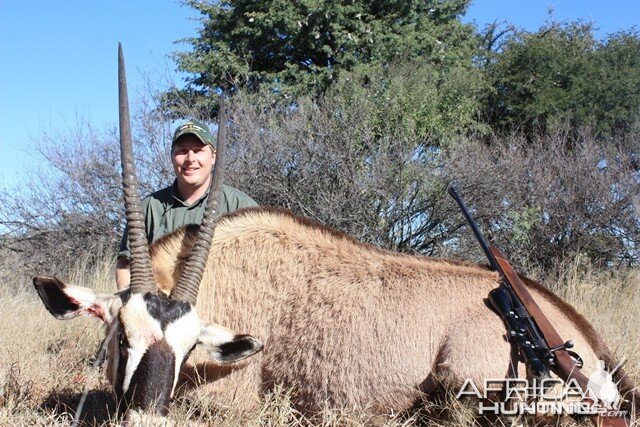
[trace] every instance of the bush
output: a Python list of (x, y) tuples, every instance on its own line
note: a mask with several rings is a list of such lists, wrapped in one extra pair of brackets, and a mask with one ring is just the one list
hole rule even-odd
[[(484, 261), (454, 202), (446, 196), (446, 186), (455, 181), (469, 205), (474, 207), (487, 236), (502, 247), (519, 267), (551, 272), (580, 254), (599, 267), (638, 263), (639, 219), (638, 138), (631, 134), (625, 139), (600, 140), (590, 133), (575, 134), (574, 130), (538, 137), (513, 135), (483, 142), (485, 137), (443, 135), (438, 128), (426, 128), (418, 107), (425, 92), (440, 101), (437, 85), (416, 82), (409, 73), (382, 74), (383, 78), (366, 83), (357, 72), (319, 98), (303, 97), (293, 103), (271, 94), (238, 94), (231, 102), (227, 172), (227, 182), (251, 195), (261, 204), (285, 207), (378, 246), (404, 252), (478, 259)], [(34, 174), (41, 185), (31, 190), (4, 191), (0, 196), (0, 216), (7, 232), (0, 238), (5, 263), (36, 273), (51, 272), (97, 247), (112, 248), (118, 244), (123, 227), (117, 138), (114, 131), (97, 132), (86, 126), (55, 137), (43, 136), (39, 149), (51, 168)], [(143, 194), (172, 182), (173, 177), (168, 156), (172, 123), (147, 104), (135, 118), (136, 156)], [(425, 115), (455, 122), (455, 116), (442, 115), (435, 108)], [(419, 96), (406, 104), (411, 86)]]
[[(3, 260), (32, 274), (45, 271), (54, 272), (63, 264), (71, 263), (82, 254), (91, 253), (98, 248), (110, 248), (119, 243), (124, 224), (124, 212), (122, 198), (119, 144), (116, 129), (99, 130), (80, 120), (74, 127), (41, 133), (32, 146), (36, 148), (32, 156), (43, 159), (44, 168), (24, 171), (23, 180), (13, 188), (4, 188), (0, 193), (0, 223), (2, 230), (0, 250), (12, 260)], [(140, 113), (134, 123), (137, 168), (143, 195), (169, 181), (172, 174), (166, 136), (170, 132), (168, 124), (158, 116)]]
[(598, 141), (593, 135), (583, 134), (574, 144), (566, 132), (537, 137), (532, 141), (516, 136), (494, 140), (489, 146), (474, 140), (467, 140), (448, 151), (445, 169), (449, 180), (459, 183), (470, 204), (476, 207), (478, 218), (488, 236), (497, 243), (521, 266), (549, 272), (580, 255), (585, 257), (594, 265), (602, 268), (636, 264), (639, 258), (640, 224), (638, 213), (638, 197), (640, 185), (635, 157), (639, 151), (638, 141)]
[(443, 192), (442, 182), (435, 173), (438, 155), (426, 148), (422, 137), (404, 134), (402, 127), (389, 122), (384, 136), (377, 135), (375, 123), (377, 106), (367, 100), (356, 102), (345, 95), (322, 99), (319, 103), (303, 98), (292, 108), (270, 103), (264, 98), (249, 96), (239, 98), (231, 115), (233, 123), (228, 162), (231, 181), (244, 188), (262, 204), (284, 206), (297, 213), (316, 219), (365, 241), (396, 250), (433, 253), (444, 229), (439, 226), (447, 221), (439, 207)]

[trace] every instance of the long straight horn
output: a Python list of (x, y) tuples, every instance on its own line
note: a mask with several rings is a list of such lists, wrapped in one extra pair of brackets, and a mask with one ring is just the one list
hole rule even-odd
[(216, 159), (212, 175), (209, 194), (203, 220), (199, 229), (193, 249), (177, 284), (171, 293), (170, 297), (188, 302), (192, 305), (196, 304), (199, 287), (204, 271), (216, 225), (216, 217), (224, 176), (224, 156), (226, 141), (226, 115), (223, 97), (221, 95), (219, 106)]
[(148, 292), (157, 293), (157, 288), (153, 277), (144, 221), (144, 216), (141, 208), (138, 189), (139, 185), (136, 174), (133, 155), (130, 118), (125, 69), (122, 47), (119, 42), (118, 47), (118, 75), (119, 97), (119, 117), (121, 161), (125, 210), (131, 256), (130, 279), (130, 290), (134, 293), (143, 293)]

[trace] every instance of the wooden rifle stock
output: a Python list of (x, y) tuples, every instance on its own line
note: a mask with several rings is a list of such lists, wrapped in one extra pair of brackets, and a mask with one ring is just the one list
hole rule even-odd
[[(583, 392), (587, 391), (589, 379), (579, 369), (576, 363), (567, 350), (569, 342), (565, 342), (539, 307), (518, 275), (507, 260), (505, 255), (497, 248), (487, 244), (478, 228), (463, 202), (457, 193), (454, 187), (449, 187), (449, 194), (457, 202), (489, 261), (491, 268), (495, 270), (500, 274), (503, 286), (518, 299), (514, 303), (522, 305), (535, 324), (534, 330), (529, 332), (540, 339), (544, 343), (551, 360), (551, 368), (563, 381), (568, 382), (572, 380), (577, 383)], [(606, 417), (599, 415), (589, 417), (595, 425), (600, 427), (625, 427), (630, 425), (629, 420), (621, 417)], [(590, 399), (584, 398), (588, 403), (595, 403)]]
[(575, 363), (565, 348), (565, 343), (533, 298), (522, 281), (513, 269), (502, 252), (497, 248), (490, 246), (489, 250), (493, 255), (498, 265), (499, 272), (503, 278), (503, 280), (507, 282), (540, 330), (542, 335), (548, 346), (553, 351), (554, 357), (554, 370), (563, 380), (567, 381), (572, 378), (578, 381), (578, 384), (586, 390), (588, 378), (580, 373)]
[[(573, 379), (583, 391), (587, 390), (589, 379), (578, 368), (574, 360), (565, 348), (565, 342), (537, 304), (520, 278), (513, 269), (502, 252), (497, 248), (489, 245), (489, 250), (495, 259), (503, 279), (510, 286), (539, 328), (543, 337), (553, 353), (554, 359), (553, 371), (566, 383)], [(629, 426), (629, 421), (621, 417), (603, 417), (599, 415), (591, 417), (596, 426), (609, 427), (618, 427)], [(589, 399), (584, 400), (595, 403)]]

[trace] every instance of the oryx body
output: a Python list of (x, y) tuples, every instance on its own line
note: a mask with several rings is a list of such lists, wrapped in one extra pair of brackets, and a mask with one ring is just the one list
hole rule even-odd
[[(469, 378), (480, 385), (484, 379), (525, 376), (524, 367), (516, 361), (512, 348), (505, 338), (505, 326), (485, 301), (489, 291), (498, 285), (498, 275), (484, 267), (460, 262), (405, 255), (382, 250), (281, 210), (261, 208), (243, 211), (223, 217), (218, 224), (197, 304), (201, 317), (209, 315), (232, 329), (250, 331), (265, 343), (264, 352), (236, 371), (224, 370), (206, 360), (191, 358), (198, 369), (187, 368), (185, 372), (191, 378), (200, 377), (200, 386), (209, 388), (212, 398), (224, 404), (256, 402), (259, 396), (279, 384), (292, 390), (294, 403), (302, 410), (313, 413), (327, 406), (342, 408), (366, 408), (373, 413), (391, 413), (411, 408), (423, 397), (443, 387), (453, 390)], [(610, 363), (610, 354), (597, 334), (585, 319), (555, 295), (532, 282), (526, 281), (533, 296), (562, 336), (574, 340), (576, 352), (584, 359), (584, 373), (594, 372), (600, 358)], [(193, 230), (182, 229), (151, 246), (152, 261), (157, 283), (164, 292), (170, 292), (181, 269), (181, 260), (190, 252)]]
[[(195, 352), (181, 370), (181, 382), (209, 396), (214, 404), (248, 407), (259, 403), (261, 396), (279, 385), (291, 390), (293, 403), (306, 414), (327, 408), (361, 408), (375, 414), (389, 414), (414, 408), (421, 400), (443, 389), (456, 392), (467, 379), (480, 386), (484, 379), (525, 377), (525, 369), (505, 337), (505, 326), (485, 301), (489, 291), (498, 285), (497, 274), (482, 266), (455, 261), (393, 253), (357, 241), (344, 234), (284, 211), (270, 208), (254, 208), (223, 216), (217, 226), (195, 306), (200, 319), (181, 315), (194, 307), (177, 302), (173, 310), (163, 309), (176, 322), (164, 341), (178, 353), (188, 351), (180, 336), (189, 343), (202, 342), (210, 353)], [(571, 307), (549, 291), (530, 281), (526, 282), (534, 298), (561, 335), (575, 342), (574, 350), (582, 357), (586, 374), (596, 371), (599, 359), (611, 364), (611, 355), (590, 324)], [(197, 227), (182, 228), (154, 243), (150, 249), (152, 269), (160, 291), (158, 298), (172, 293), (196, 239)], [(250, 332), (264, 342), (264, 351), (245, 362), (221, 365), (253, 354), (262, 348), (255, 338), (235, 335), (219, 327), (209, 326), (210, 338), (196, 338), (202, 331), (200, 323), (218, 322), (234, 330)], [(131, 323), (153, 331), (168, 330), (145, 309), (133, 311), (141, 318)], [(118, 351), (123, 347), (114, 339), (107, 365), (117, 388)], [(150, 378), (175, 368), (163, 369), (162, 364), (148, 363), (145, 374)], [(228, 356), (211, 350), (214, 343), (225, 343), (221, 348), (236, 351)], [(143, 296), (136, 294), (137, 304), (148, 306)], [(622, 391), (631, 388), (626, 380), (621, 382)], [(126, 321), (129, 315), (120, 311), (119, 318)], [(139, 340), (155, 341), (147, 336)], [(167, 381), (176, 381), (173, 375)]]

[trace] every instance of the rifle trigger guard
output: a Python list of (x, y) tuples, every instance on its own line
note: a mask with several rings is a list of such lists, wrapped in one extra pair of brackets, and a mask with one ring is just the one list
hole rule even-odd
[(567, 351), (570, 356), (573, 360), (577, 369), (580, 370), (582, 369), (584, 365), (584, 361), (583, 360), (576, 352), (572, 351)]
[(563, 344), (549, 349), (549, 353), (553, 353), (559, 350), (566, 350), (569, 355), (573, 361), (577, 369), (580, 370), (584, 365), (584, 361), (576, 352), (567, 350), (574, 347), (574, 344), (572, 340), (569, 340)]

